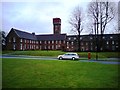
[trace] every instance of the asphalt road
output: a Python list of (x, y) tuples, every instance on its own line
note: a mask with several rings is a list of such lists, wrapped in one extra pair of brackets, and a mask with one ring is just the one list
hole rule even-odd
[(59, 60), (55, 57), (51, 57), (41, 56), (31, 56), (19, 55), (3, 55), (1, 56), (0, 57), (1, 58), (13, 58), (26, 59), (31, 59), (44, 60)]
[[(58, 60), (57, 57), (48, 57), (48, 56), (24, 56), (24, 55), (2, 55), (2, 56), (0, 55), (0, 58), (19, 58), (19, 59), (35, 59), (35, 60)], [(97, 62), (96, 60), (77, 60), (81, 62), (95, 62), (95, 63), (102, 63), (102, 64), (120, 64), (120, 62), (118, 62), (119, 59), (118, 58), (113, 58), (113, 60), (115, 60), (115, 61), (111, 61), (110, 59), (109, 61), (107, 60), (108, 61), (98, 60)], [(112, 59), (112, 58), (111, 58)]]

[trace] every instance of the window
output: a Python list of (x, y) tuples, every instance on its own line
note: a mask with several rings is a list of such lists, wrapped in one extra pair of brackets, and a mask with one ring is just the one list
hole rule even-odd
[(104, 39), (105, 39), (104, 35), (103, 38)]
[(32, 48), (33, 50), (33, 46), (32, 44)]
[(35, 50), (35, 46), (34, 44), (34, 48)]
[(93, 47), (91, 47), (91, 52), (93, 49)]
[(110, 39), (114, 38), (112, 37), (111, 35)]
[(93, 45), (92, 41), (91, 44), (92, 45)]
[(30, 44), (30, 49), (32, 49), (32, 46)]
[(83, 42), (81, 42), (81, 45), (83, 45)]
[(87, 41), (86, 44), (87, 45), (88, 45)]
[(108, 40), (106, 43), (107, 44), (109, 44)]
[(50, 44), (50, 41), (47, 42)]
[(46, 41), (43, 42), (46, 44)]
[(60, 48), (60, 45), (57, 46)]
[(118, 46), (115, 47), (118, 48)]
[(20, 50), (22, 50), (22, 44), (20, 44)]
[(20, 39), (20, 42), (22, 42), (22, 39)]
[(80, 40), (82, 40), (82, 37), (80, 37)]
[(65, 45), (65, 40), (64, 43)]
[(74, 40), (76, 40), (76, 37), (74, 37)]
[(48, 46), (48, 49), (50, 49), (50, 46)]
[(73, 45), (73, 42), (70, 43)]
[(26, 43), (24, 47), (26, 50)]
[(41, 44), (41, 41), (38, 42)]
[(28, 44), (27, 49), (29, 49), (29, 45)]
[(25, 42), (26, 44), (26, 39)]
[(25, 40), (27, 41), (28, 44), (29, 42), (29, 40)]
[(92, 37), (89, 38), (92, 39)]
[(41, 49), (41, 46), (38, 47)]
[(59, 41), (59, 44), (61, 44), (61, 41)]
[(52, 41), (52, 44), (54, 44), (54, 41)]
[(112, 41), (112, 44), (114, 44), (114, 41)]
[(44, 48), (45, 49), (47, 49), (46, 45)]
[(16, 48), (15, 44), (13, 44), (13, 50), (17, 49)]
[(11, 39), (9, 37), (9, 42), (11, 42)]
[(58, 49), (58, 46), (56, 44), (56, 49)]
[(112, 46), (112, 50), (115, 50), (115, 46)]
[(56, 45), (58, 42), (59, 41), (56, 41)]
[(69, 43), (70, 42), (67, 42), (67, 46)]
[(30, 42), (31, 44), (31, 39)]
[(116, 45), (118, 45), (118, 42), (116, 42)]
[(70, 36), (68, 39), (69, 40), (71, 40)]
[(36, 49), (38, 49), (38, 45), (37, 44)]
[(54, 45), (52, 45), (52, 49), (54, 49)]
[(16, 42), (16, 38), (14, 36), (13, 38), (13, 42)]

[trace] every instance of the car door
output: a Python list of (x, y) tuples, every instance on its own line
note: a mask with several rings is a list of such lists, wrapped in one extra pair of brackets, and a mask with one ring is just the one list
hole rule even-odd
[(65, 59), (69, 59), (69, 54), (64, 54), (63, 57)]

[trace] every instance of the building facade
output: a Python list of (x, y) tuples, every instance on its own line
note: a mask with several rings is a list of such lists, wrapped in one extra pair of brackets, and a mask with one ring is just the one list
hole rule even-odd
[[(78, 46), (77, 37), (76, 35), (71, 35), (61, 34), (61, 19), (59, 18), (53, 18), (53, 34), (41, 35), (35, 35), (35, 33), (30, 33), (19, 30), (12, 28), (8, 34), (6, 38), (6, 49), (9, 50), (55, 50), (72, 51), (76, 51), (78, 50)], [(80, 47), (81, 51), (113, 51), (119, 51), (120, 48), (119, 47), (120, 43), (119, 34), (104, 34), (101, 39), (101, 35), (98, 35), (96, 39), (96, 36), (91, 34), (92, 35), (81, 35), (80, 40)]]

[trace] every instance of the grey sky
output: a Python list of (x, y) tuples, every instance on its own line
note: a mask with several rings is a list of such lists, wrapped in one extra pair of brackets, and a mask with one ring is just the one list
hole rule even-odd
[[(8, 2), (8, 0), (5, 1), (3, 0), (2, 5), (2, 26), (0, 26), (0, 29), (3, 30), (8, 33), (12, 27), (13, 28), (14, 28), (29, 32), (35, 32), (37, 34), (52, 34), (53, 32), (53, 28), (52, 19), (56, 17), (62, 18), (60, 19), (62, 20), (61, 31), (63, 33), (72, 34), (71, 30), (70, 32), (70, 27), (68, 21), (71, 13), (75, 6), (79, 6), (78, 5), (86, 9), (88, 3), (87, 0), (81, 1), (83, 0), (44, 0), (33, 0), (25, 2), (21, 0), (21, 2), (16, 2), (11, 0), (11, 2)], [(90, 34), (88, 33), (82, 32), (84, 33), (82, 34)], [(86, 11), (85, 15), (85, 17), (87, 13)]]

